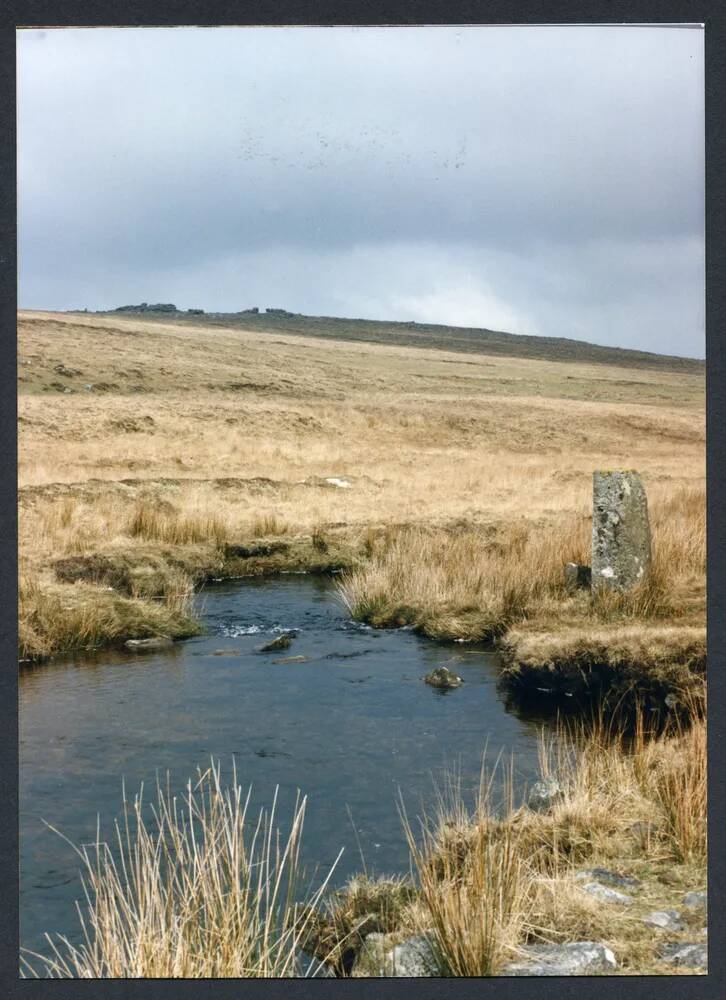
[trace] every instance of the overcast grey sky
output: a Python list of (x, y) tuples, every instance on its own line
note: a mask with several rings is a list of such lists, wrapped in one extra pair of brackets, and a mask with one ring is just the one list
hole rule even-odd
[(144, 301), (168, 301), (212, 311), (274, 306), (305, 313), (477, 326), (696, 356), (704, 353), (704, 256), (703, 35), (700, 29), (617, 27), (425, 27), (415, 28), (58, 29), (18, 33), (19, 301), (24, 308), (99, 309)]

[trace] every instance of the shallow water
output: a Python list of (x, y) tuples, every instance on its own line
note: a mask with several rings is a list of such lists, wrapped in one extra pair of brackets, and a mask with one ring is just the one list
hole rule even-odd
[[(74, 902), (81, 894), (78, 859), (69, 845), (44, 825), (45, 819), (75, 843), (95, 841), (97, 814), (107, 835), (120, 811), (123, 779), (130, 795), (168, 771), (176, 788), (214, 757), (222, 760), (223, 774), (230, 775), (233, 757), (243, 786), (253, 783), (253, 803), (268, 806), (279, 784), (279, 819), (283, 828), (299, 787), (308, 798), (303, 853), (309, 875), (332, 864), (341, 846), (345, 849), (334, 875), (336, 885), (365, 866), (370, 874), (408, 871), (408, 854), (397, 811), (399, 789), (410, 815), (415, 816), (424, 802), (431, 804), (446, 771), (457, 771), (466, 790), (478, 785), (484, 749), (490, 765), (501, 752), (515, 752), (516, 779), (529, 783), (536, 774), (538, 725), (508, 712), (496, 689), (498, 670), (495, 653), (463, 644), (438, 645), (407, 630), (377, 631), (350, 621), (329, 580), (301, 575), (213, 585), (200, 596), (208, 634), (155, 653), (106, 652), (94, 658), (67, 659), (20, 671), (20, 889), (21, 945), (44, 950), (43, 932), (62, 932), (77, 941), (78, 923)], [(464, 679), (464, 686), (444, 693), (421, 682), (422, 674), (453, 659), (449, 666)], [(289, 651), (261, 654), (256, 648), (288, 627), (301, 630)], [(277, 658), (308, 656), (305, 662), (276, 663)]]

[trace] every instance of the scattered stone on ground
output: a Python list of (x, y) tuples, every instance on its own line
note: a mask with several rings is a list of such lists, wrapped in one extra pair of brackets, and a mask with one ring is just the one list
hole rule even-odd
[(684, 906), (695, 913), (706, 913), (707, 909), (707, 891), (692, 891), (685, 894), (682, 901)]
[(213, 654), (215, 656), (227, 656), (238, 655), (239, 651), (235, 649), (216, 649)]
[(557, 802), (563, 797), (563, 790), (558, 781), (552, 778), (537, 781), (532, 787), (527, 798), (527, 805), (532, 811), (539, 812), (547, 812)]
[(616, 903), (620, 905), (632, 905), (633, 901), (632, 897), (626, 894), (622, 893), (599, 882), (598, 881), (589, 882), (582, 886), (583, 890), (593, 896), (605, 902)]
[(54, 365), (53, 372), (64, 377), (69, 377), (78, 376), (83, 374), (80, 370), (67, 367), (62, 363)]
[(646, 820), (640, 820), (635, 822), (628, 827), (628, 831), (638, 840), (642, 843), (657, 835), (658, 829), (657, 825), (650, 821)]
[(668, 943), (661, 948), (658, 954), (661, 959), (669, 964), (692, 968), (707, 968), (707, 946), (702, 943)]
[(424, 935), (420, 935), (411, 938), (395, 946), (389, 954), (388, 958), (393, 969), (395, 977), (414, 977), (435, 976), (441, 974), (441, 967), (434, 948), (429, 938)]
[(570, 942), (560, 945), (531, 945), (524, 948), (524, 956), (519, 960), (506, 964), (499, 973), (503, 976), (573, 976), (614, 971), (618, 966), (613, 952), (603, 944), (597, 942), (585, 941), (583, 942)]
[(355, 977), (394, 977), (398, 978), (421, 977), (433, 977), (442, 975), (442, 967), (432, 943), (425, 934), (415, 936), (391, 947), (391, 935), (376, 932), (367, 935), (357, 956), (353, 972)]
[(285, 631), (277, 637), (269, 642), (259, 647), (259, 652), (267, 652), (288, 649), (291, 645), (297, 633), (294, 631)]
[(642, 884), (637, 878), (619, 873), (599, 867), (581, 870), (574, 876), (576, 880), (580, 881), (587, 880), (594, 880), (607, 885), (616, 886), (624, 888), (639, 889)]
[(685, 929), (684, 925), (677, 910), (670, 909), (662, 911), (653, 911), (642, 918), (642, 922), (648, 926), (660, 929), (672, 931), (681, 931)]
[(337, 978), (333, 969), (327, 964), (309, 955), (301, 949), (298, 949), (295, 958), (295, 976), (301, 978)]
[(463, 683), (462, 678), (450, 671), (445, 666), (441, 666), (434, 669), (423, 678), (427, 684), (439, 688), (454, 688), (459, 687)]
[(170, 638), (161, 636), (139, 639), (130, 639), (125, 642), (125, 646), (132, 650), (155, 650), (167, 648), (171, 646), (173, 642)]
[(578, 589), (585, 588), (589, 589), (591, 585), (591, 567), (586, 565), (568, 562), (564, 567), (564, 574), (565, 586), (568, 591), (574, 591)]
[(620, 591), (630, 590), (642, 580), (651, 560), (651, 539), (646, 495), (638, 473), (632, 471), (594, 471), (593, 478), (592, 564), (592, 589), (596, 590), (602, 587)]

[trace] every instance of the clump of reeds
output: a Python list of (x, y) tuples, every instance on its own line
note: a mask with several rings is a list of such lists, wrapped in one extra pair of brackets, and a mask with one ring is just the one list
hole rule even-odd
[(460, 794), (440, 798), (433, 815), (422, 817), (418, 837), (403, 811), (404, 827), (413, 863), (420, 883), (422, 912), (419, 917), (422, 927), (428, 931), (442, 967), (451, 976), (489, 976), (497, 973), (505, 959), (511, 956), (525, 929), (528, 915), (528, 861), (519, 826), (510, 820), (514, 812), (511, 770), (504, 778), (504, 801), (497, 806), (493, 799), (493, 776), (481, 782), (473, 812), (468, 814)]
[(298, 796), (286, 837), (276, 827), (277, 791), (270, 810), (251, 816), (250, 792), (244, 796), (235, 771), (230, 786), (222, 785), (219, 765), (213, 762), (178, 798), (167, 785), (158, 784), (148, 819), (141, 793), (128, 803), (124, 794), (123, 820), (116, 823), (114, 845), (102, 843), (98, 833), (94, 845), (76, 848), (83, 867), (85, 902), (80, 911), (83, 941), (75, 946), (65, 937), (48, 937), (49, 955), (26, 954), (24, 962), (25, 975), (55, 978), (149, 978), (288, 977), (312, 974), (321, 963), (301, 960), (299, 950), (308, 935), (312, 913), (324, 894), (329, 874), (315, 890), (304, 890), (300, 851), (306, 800)]
[(212, 543), (221, 546), (229, 536), (226, 521), (214, 512), (206, 510), (195, 513), (181, 513), (169, 509), (169, 505), (161, 505), (145, 500), (138, 503), (132, 513), (127, 526), (128, 534), (135, 537), (178, 545), (201, 543)]
[(249, 531), (252, 537), (262, 537), (277, 536), (287, 534), (290, 530), (289, 524), (273, 511), (255, 516), (251, 523)]

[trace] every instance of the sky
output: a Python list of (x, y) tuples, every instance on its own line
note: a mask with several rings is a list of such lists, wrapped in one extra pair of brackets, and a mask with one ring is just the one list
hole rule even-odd
[(18, 32), (18, 227), (20, 308), (99, 310), (144, 301), (217, 311), (275, 307), (306, 314), (439, 323), (568, 338), (694, 357), (704, 357), (704, 123), (703, 34), (699, 27), (448, 27), (383, 28), (43, 29)]

